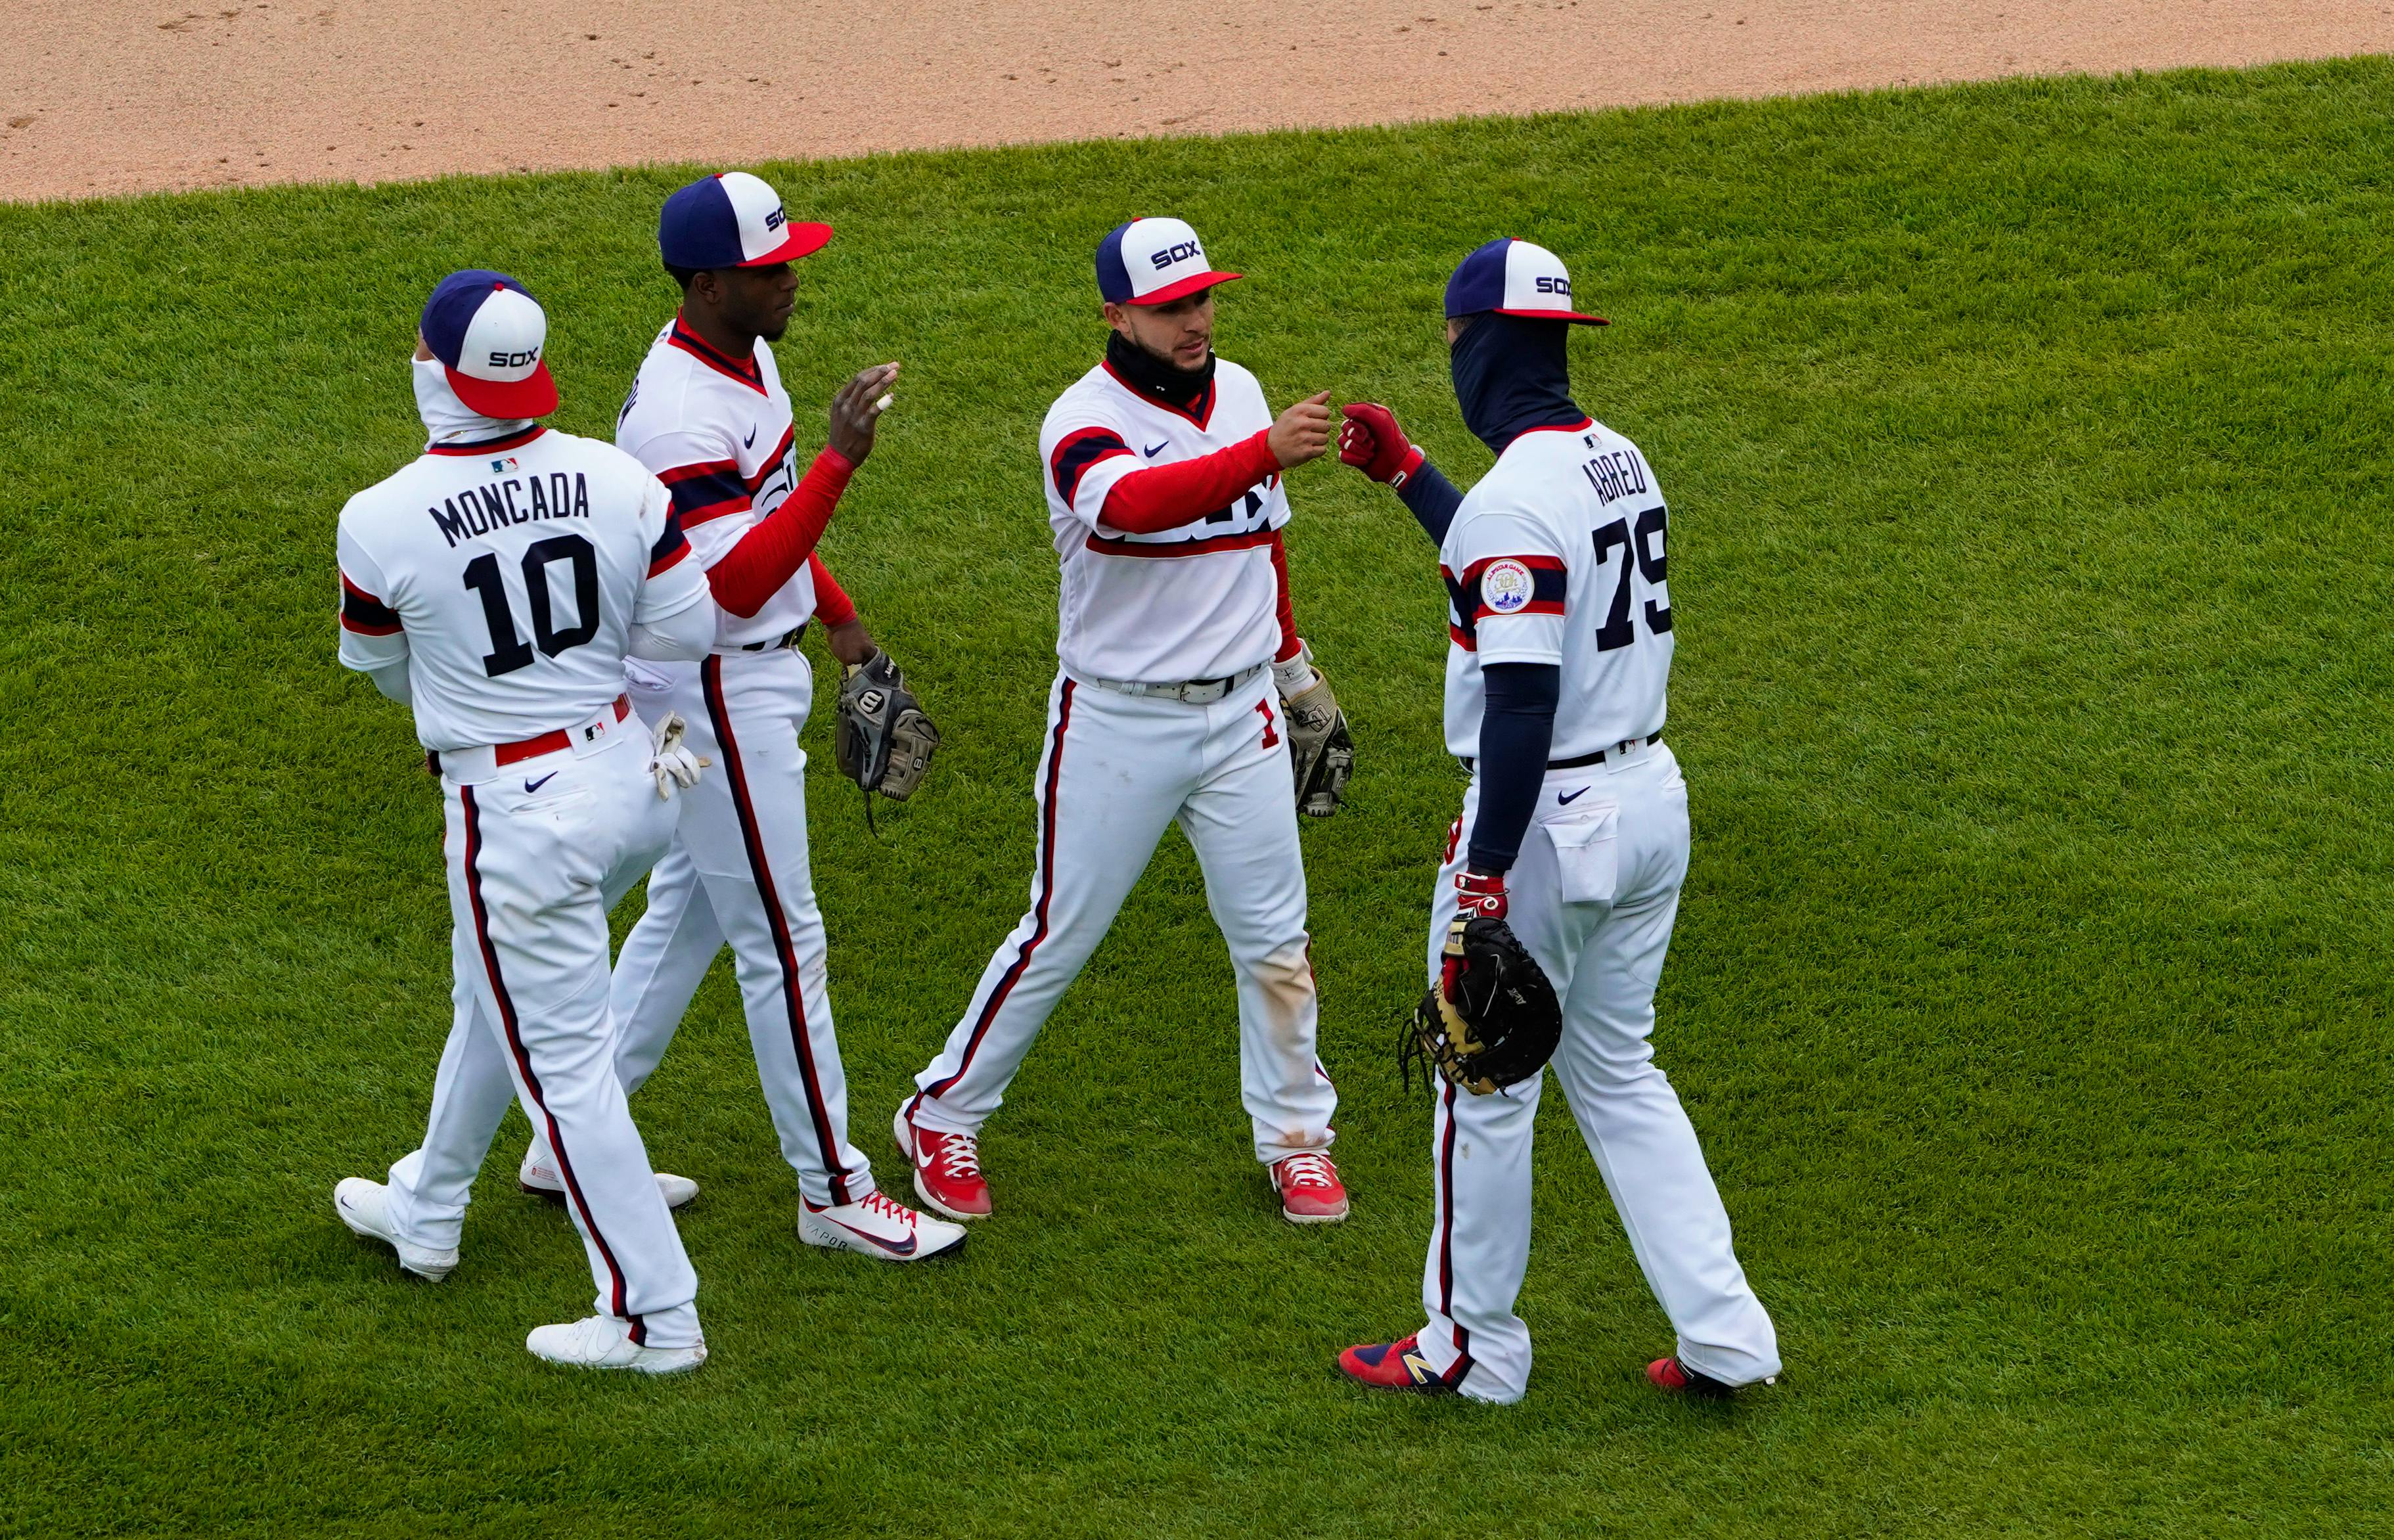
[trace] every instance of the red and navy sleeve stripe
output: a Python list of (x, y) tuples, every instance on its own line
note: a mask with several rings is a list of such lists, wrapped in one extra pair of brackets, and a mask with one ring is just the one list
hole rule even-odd
[(1132, 453), (1119, 434), (1108, 428), (1093, 428), (1073, 431), (1059, 441), (1050, 457), (1050, 468), (1058, 493), (1068, 505), (1074, 503), (1079, 484), (1088, 469), (1105, 459)]
[(676, 513), (684, 526), (691, 526), (750, 507), (751, 490), (733, 460), (677, 467), (659, 475), (668, 489)]
[(690, 554), (690, 546), (681, 528), (681, 517), (677, 509), (668, 508), (663, 533), (652, 546), (648, 575), (652, 578), (670, 569)]
[[(1526, 555), (1485, 559), (1468, 566), (1460, 584), (1456, 613), (1467, 615), (1471, 627), (1487, 619), (1523, 615), (1562, 615), (1565, 612), (1568, 575), (1562, 560), (1553, 557)], [(1528, 603), (1501, 611), (1488, 604), (1482, 589), (1486, 570), (1502, 560), (1515, 563), (1530, 571), (1532, 586)]]
[(1463, 586), (1450, 570), (1441, 563), (1440, 575), (1447, 590), (1450, 602), (1449, 632), (1452, 642), (1468, 652), (1477, 652), (1476, 629), (1469, 618), (1469, 607)]
[(343, 628), (358, 635), (378, 637), (399, 634), (402, 629), (401, 616), (378, 599), (359, 588), (344, 574), (341, 579), (342, 601), (340, 623)]

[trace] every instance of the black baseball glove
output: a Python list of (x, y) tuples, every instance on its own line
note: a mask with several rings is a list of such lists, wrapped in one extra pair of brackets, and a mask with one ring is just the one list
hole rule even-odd
[(1549, 1061), (1560, 1041), (1561, 1019), (1559, 1000), (1550, 981), (1503, 919), (1458, 916), (1449, 930), (1440, 981), (1427, 991), (1407, 1024), (1400, 1044), (1399, 1068), (1409, 1084), (1412, 1062), (1423, 1060), (1460, 1089), (1482, 1096), (1532, 1077)]
[(867, 809), (874, 791), (901, 802), (911, 796), (925, 777), (941, 737), (887, 652), (876, 650), (863, 664), (848, 667), (838, 697), (835, 751), (836, 768), (867, 793)]

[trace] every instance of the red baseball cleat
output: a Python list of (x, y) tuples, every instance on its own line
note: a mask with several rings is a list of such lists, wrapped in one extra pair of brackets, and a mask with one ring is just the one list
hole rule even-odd
[(1349, 1201), (1335, 1166), (1325, 1152), (1306, 1152), (1285, 1157), (1269, 1166), (1273, 1188), (1281, 1199), (1284, 1219), (1299, 1224), (1323, 1224), (1342, 1221), (1349, 1215)]
[[(1659, 1389), (1669, 1393), (1713, 1399), (1728, 1398), (1733, 1394), (1735, 1388), (1689, 1368), (1674, 1356), (1652, 1361), (1647, 1367), (1647, 1378)], [(1767, 1379), (1761, 1383), (1769, 1384), (1775, 1381)]]
[(892, 1128), (900, 1149), (913, 1165), (914, 1190), (927, 1206), (954, 1220), (968, 1221), (988, 1217), (993, 1211), (992, 1196), (979, 1162), (976, 1136), (942, 1133), (914, 1125), (901, 1104)]
[(1337, 1371), (1354, 1381), (1371, 1388), (1430, 1394), (1453, 1394), (1454, 1389), (1431, 1368), (1418, 1350), (1417, 1333), (1394, 1343), (1358, 1345), (1345, 1349), (1334, 1364)]

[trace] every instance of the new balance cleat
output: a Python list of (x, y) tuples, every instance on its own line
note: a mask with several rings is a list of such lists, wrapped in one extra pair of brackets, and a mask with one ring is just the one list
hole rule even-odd
[(888, 1262), (915, 1262), (952, 1253), (962, 1247), (967, 1235), (964, 1226), (918, 1213), (876, 1191), (860, 1201), (841, 1205), (819, 1206), (802, 1199), (798, 1228), (801, 1241), (819, 1247), (850, 1250)]
[(1436, 1395), (1454, 1393), (1454, 1388), (1433, 1370), (1419, 1349), (1416, 1333), (1394, 1343), (1360, 1345), (1348, 1348), (1338, 1357), (1334, 1367), (1345, 1376), (1370, 1388)]
[(435, 1283), (445, 1278), (459, 1263), (458, 1250), (435, 1250), (409, 1244), (398, 1236), (388, 1214), (388, 1191), (384, 1184), (352, 1177), (337, 1182), (334, 1196), (336, 1214), (352, 1233), (385, 1243), (393, 1248), (402, 1270)]
[(651, 1375), (669, 1375), (692, 1371), (705, 1361), (707, 1350), (703, 1343), (682, 1348), (654, 1348), (633, 1341), (631, 1323), (613, 1316), (597, 1315), (573, 1323), (534, 1328), (526, 1338), (527, 1349), (540, 1359), (570, 1367), (630, 1370)]
[(893, 1132), (900, 1149), (913, 1165), (914, 1189), (926, 1206), (954, 1220), (967, 1221), (988, 1217), (993, 1209), (990, 1191), (980, 1166), (976, 1136), (946, 1133), (919, 1127), (909, 1117), (902, 1104), (893, 1122)]
[(1323, 1224), (1343, 1221), (1350, 1213), (1348, 1194), (1330, 1158), (1321, 1152), (1306, 1152), (1282, 1158), (1269, 1167), (1273, 1189), (1281, 1199), (1283, 1218), (1296, 1224)]

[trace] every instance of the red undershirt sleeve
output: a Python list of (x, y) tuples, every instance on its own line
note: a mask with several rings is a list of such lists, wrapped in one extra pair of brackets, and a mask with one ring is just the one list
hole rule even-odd
[(1276, 530), (1272, 532), (1269, 546), (1270, 558), (1276, 584), (1276, 609), (1281, 639), (1274, 662), (1284, 662), (1297, 656), (1303, 648), (1294, 617), (1290, 582), (1282, 531)]
[(818, 553), (810, 553), (808, 558), (815, 596), (815, 617), (828, 629), (852, 623), (858, 616), (853, 603), (836, 581)]
[(1223, 507), (1281, 467), (1268, 444), (1268, 428), (1234, 445), (1191, 460), (1146, 467), (1124, 476), (1108, 491), (1100, 516), (1104, 523), (1127, 533), (1155, 533), (1188, 523)]
[(716, 599), (723, 609), (744, 619), (755, 616), (810, 557), (856, 467), (844, 455), (828, 447), (821, 452), (793, 492), (770, 515), (747, 532), (707, 573)]

